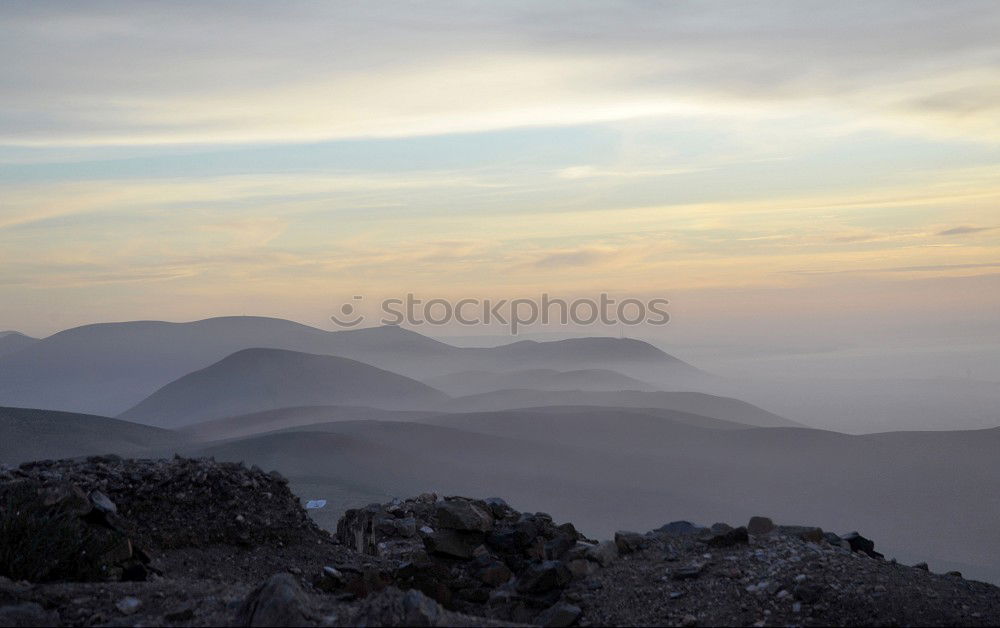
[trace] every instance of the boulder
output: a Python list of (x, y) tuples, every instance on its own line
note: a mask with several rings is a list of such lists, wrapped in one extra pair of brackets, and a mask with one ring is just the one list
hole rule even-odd
[(681, 536), (689, 536), (696, 535), (702, 532), (705, 528), (687, 521), (675, 521), (664, 525), (654, 531), (655, 532), (668, 535)]
[(742, 543), (744, 544), (749, 542), (748, 532), (746, 527), (740, 526), (740, 527), (714, 533), (714, 534), (704, 542), (711, 547), (730, 547)]
[(474, 557), (476, 549), (485, 542), (482, 533), (472, 532), (464, 532), (452, 529), (439, 529), (430, 534), (425, 536), (423, 540), (427, 550), (433, 553), (461, 559), (470, 559)]
[(645, 545), (646, 541), (643, 535), (635, 532), (623, 531), (617, 531), (614, 536), (614, 541), (620, 555), (630, 554), (642, 549)]
[(460, 531), (470, 531), (487, 532), (493, 529), (494, 521), (493, 515), (486, 509), (470, 501), (459, 499), (451, 499), (438, 504), (435, 513), (437, 521), (439, 527)]
[(771, 533), (776, 528), (773, 522), (770, 518), (762, 516), (752, 516), (747, 526), (747, 530), (750, 535), (759, 536)]
[(856, 530), (842, 536), (842, 540), (847, 542), (851, 551), (863, 553), (872, 557), (880, 558), (883, 556), (874, 550), (874, 542), (860, 535)]
[(541, 594), (565, 585), (572, 580), (572, 575), (567, 567), (560, 561), (546, 561), (538, 563), (532, 563), (517, 580), (516, 588), (519, 593), (526, 594)]
[(559, 602), (550, 607), (538, 615), (535, 619), (533, 623), (540, 626), (557, 628), (572, 626), (582, 614), (581, 608), (575, 605), (563, 602)]
[(788, 525), (777, 526), (777, 531), (781, 534), (788, 536), (799, 538), (806, 541), (818, 543), (824, 540), (824, 533), (821, 528), (809, 526)]
[(586, 552), (586, 557), (598, 563), (603, 567), (607, 567), (618, 558), (619, 554), (617, 545), (612, 541), (602, 541), (602, 542), (589, 548)]
[(305, 625), (312, 618), (314, 613), (310, 599), (292, 575), (284, 573), (274, 575), (247, 596), (237, 614), (238, 626), (275, 626), (284, 627)]

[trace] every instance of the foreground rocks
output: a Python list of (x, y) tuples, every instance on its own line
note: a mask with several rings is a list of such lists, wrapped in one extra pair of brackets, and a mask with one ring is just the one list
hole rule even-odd
[(595, 541), (544, 513), (520, 513), (499, 499), (423, 496), (347, 511), (333, 537), (312, 524), (280, 475), (207, 460), (137, 461), (103, 457), (80, 461), (39, 462), (0, 472), (0, 626), (15, 625), (409, 625), (432, 626), (497, 625), (994, 625), (1000, 623), (1000, 589), (953, 574), (933, 574), (924, 563), (911, 567), (885, 560), (871, 541), (855, 531), (841, 536), (815, 527), (778, 525), (765, 517), (753, 517), (746, 526), (673, 522), (647, 533), (620, 531), (611, 540)]

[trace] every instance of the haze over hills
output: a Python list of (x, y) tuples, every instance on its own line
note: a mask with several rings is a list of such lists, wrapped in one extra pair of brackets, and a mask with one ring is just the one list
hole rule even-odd
[(449, 398), (445, 394), (415, 380), (346, 358), (273, 349), (246, 349), (233, 354), (213, 365), (185, 376), (165, 386), (120, 416), (127, 419), (160, 426), (178, 427), (211, 419), (300, 405), (363, 405), (383, 408), (414, 409), (439, 406)]
[(258, 433), (275, 431), (321, 423), (354, 420), (414, 421), (437, 415), (436, 411), (389, 410), (360, 406), (340, 406), (323, 405), (288, 407), (211, 420), (182, 427), (180, 432), (200, 440), (215, 440), (247, 436)]
[[(697, 513), (699, 521), (742, 520), (761, 513), (794, 522), (826, 521), (830, 526), (858, 526), (890, 543), (885, 549), (902, 560), (932, 559), (937, 569), (960, 568), (966, 574), (998, 580), (1000, 576), (992, 559), (1000, 549), (1000, 538), (991, 519), (976, 514), (1000, 509), (992, 489), (1000, 480), (1000, 472), (992, 462), (1000, 442), (1000, 430), (949, 433), (940, 440), (902, 435), (850, 436), (808, 429), (709, 429), (641, 416), (608, 415), (603, 425), (598, 415), (584, 415), (579, 425), (571, 413), (506, 424), (480, 421), (464, 426), (372, 421), (334, 422), (194, 449), (195, 453), (282, 469), (304, 496), (358, 505), (377, 499), (432, 490), (453, 495), (477, 486), (489, 486), (510, 501), (530, 510), (544, 507), (559, 518), (572, 516), (586, 533), (605, 537), (617, 527), (646, 529)], [(335, 512), (324, 512), (321, 518), (335, 518)]]
[(508, 389), (567, 390), (617, 391), (624, 390), (654, 391), (658, 389), (650, 384), (621, 374), (609, 369), (587, 369), (567, 371), (560, 371), (553, 369), (525, 369), (513, 371), (498, 372), (486, 371), (465, 371), (423, 379), (425, 383), (453, 395), (468, 395)]
[[(592, 339), (567, 345), (552, 343), (520, 343), (514, 348), (458, 348), (396, 326), (331, 332), (280, 319), (257, 317), (224, 317), (186, 323), (143, 321), (89, 325), (59, 332), (5, 358), (0, 376), (0, 403), (28, 407), (40, 407), (112, 415), (120, 414), (171, 381), (216, 362), (239, 350), (260, 347), (334, 355), (357, 360), (404, 375), (426, 377), (462, 370), (479, 369), (490, 370), (533, 367), (600, 368), (630, 363), (647, 367), (655, 365), (687, 377), (693, 370), (677, 359), (642, 342), (615, 339)], [(610, 351), (610, 359), (601, 358), (603, 350)], [(600, 345), (600, 352), (590, 345)]]
[(802, 427), (798, 423), (737, 399), (695, 392), (593, 391), (542, 391), (526, 389), (496, 391), (456, 398), (447, 404), (446, 409), (453, 412), (476, 411), (489, 411), (546, 406), (589, 406), (623, 408), (655, 408), (679, 411), (759, 427)]

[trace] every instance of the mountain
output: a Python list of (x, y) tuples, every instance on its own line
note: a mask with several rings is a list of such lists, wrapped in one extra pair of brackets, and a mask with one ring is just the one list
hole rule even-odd
[(88, 325), (60, 332), (5, 357), (0, 376), (0, 404), (115, 415), (131, 407), (161, 387), (190, 372), (204, 368), (242, 349), (261, 347), (346, 357), (412, 377), (431, 377), (461, 370), (503, 370), (538, 367), (571, 369), (616, 367), (627, 363), (639, 368), (690, 373), (694, 368), (640, 341), (616, 339), (578, 339), (551, 343), (523, 342), (492, 348), (458, 348), (397, 326), (331, 332), (281, 319), (257, 317), (224, 317), (184, 323), (141, 321)]
[(341, 421), (359, 420), (414, 421), (438, 414), (432, 411), (386, 410), (360, 406), (307, 406), (280, 408), (208, 421), (185, 426), (180, 431), (194, 439), (204, 441), (245, 437), (255, 434), (289, 429), (314, 424)]
[(520, 389), (498, 391), (456, 398), (444, 407), (451, 412), (488, 411), (546, 406), (589, 406), (623, 408), (659, 408), (689, 413), (756, 427), (802, 427), (797, 423), (750, 404), (736, 399), (695, 392), (593, 391), (543, 391)]
[(125, 455), (138, 453), (151, 448), (169, 448), (184, 442), (184, 438), (171, 431), (101, 416), (77, 414), (46, 410), (0, 407), (0, 462), (15, 464), (27, 461), (112, 453)]
[(233, 354), (206, 368), (189, 374), (165, 386), (120, 416), (127, 419), (158, 426), (177, 427), (211, 419), (299, 405), (361, 405), (385, 408), (417, 409), (441, 405), (449, 399), (445, 394), (415, 380), (350, 359), (275, 349), (246, 349)]
[(0, 357), (14, 353), (37, 343), (39, 340), (14, 331), (0, 332)]
[(498, 372), (486, 371), (467, 371), (438, 376), (422, 380), (429, 385), (454, 395), (468, 395), (507, 389), (559, 390), (585, 390), (608, 391), (633, 390), (656, 391), (655, 387), (650, 384), (608, 369), (588, 369), (565, 371), (550, 369), (524, 369), (513, 371)]

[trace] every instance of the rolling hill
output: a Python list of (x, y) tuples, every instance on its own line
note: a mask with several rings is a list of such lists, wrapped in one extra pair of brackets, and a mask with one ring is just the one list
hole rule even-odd
[(185, 442), (184, 437), (171, 431), (107, 417), (45, 410), (3, 407), (0, 410), (0, 463), (15, 464), (33, 460), (62, 458), (111, 453), (124, 455), (139, 454), (151, 448), (170, 448)]
[(616, 391), (625, 390), (656, 391), (655, 387), (648, 383), (629, 377), (608, 369), (586, 369), (566, 371), (560, 371), (553, 369), (525, 369), (505, 372), (479, 371), (467, 371), (438, 376), (423, 380), (427, 384), (453, 395), (468, 395), (507, 389)]
[(233, 354), (206, 368), (187, 375), (165, 386), (123, 414), (121, 418), (164, 427), (178, 427), (212, 419), (300, 405), (362, 405), (382, 408), (415, 409), (439, 406), (449, 400), (445, 394), (415, 380), (350, 359), (275, 349), (246, 349)]
[(695, 392), (593, 391), (543, 391), (520, 389), (498, 391), (456, 398), (446, 405), (445, 409), (451, 412), (489, 411), (547, 406), (589, 406), (619, 408), (657, 408), (689, 413), (756, 427), (802, 427), (798, 423), (772, 413), (751, 404), (736, 399)]

